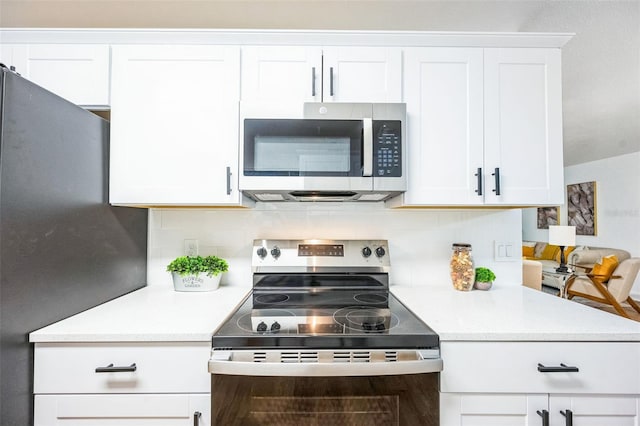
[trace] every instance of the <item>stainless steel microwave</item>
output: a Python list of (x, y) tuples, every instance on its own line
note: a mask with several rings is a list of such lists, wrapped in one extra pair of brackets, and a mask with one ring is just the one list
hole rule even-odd
[(302, 104), (252, 103), (242, 102), (240, 106), (240, 168), (239, 187), (245, 194), (258, 201), (383, 201), (406, 190), (405, 144), (406, 105), (402, 103), (306, 103)]

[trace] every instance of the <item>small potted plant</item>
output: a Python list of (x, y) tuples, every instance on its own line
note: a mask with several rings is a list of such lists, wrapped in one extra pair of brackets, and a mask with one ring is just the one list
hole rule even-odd
[(492, 287), (492, 282), (495, 280), (496, 276), (489, 268), (483, 267), (478, 267), (475, 271), (475, 277), (474, 288), (481, 290), (488, 290)]
[(177, 291), (211, 291), (217, 289), (219, 285), (222, 273), (228, 271), (228, 265), (226, 261), (216, 256), (182, 256), (173, 260), (167, 267), (167, 271), (172, 273), (174, 288)]

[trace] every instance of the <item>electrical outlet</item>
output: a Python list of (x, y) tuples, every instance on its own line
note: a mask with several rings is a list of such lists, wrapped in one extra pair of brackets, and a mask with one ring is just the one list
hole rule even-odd
[(184, 242), (184, 252), (186, 256), (197, 256), (198, 254), (198, 240), (196, 239), (185, 239)]

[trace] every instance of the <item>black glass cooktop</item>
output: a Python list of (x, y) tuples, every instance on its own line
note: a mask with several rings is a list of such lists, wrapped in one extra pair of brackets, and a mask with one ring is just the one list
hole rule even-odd
[(271, 290), (267, 291), (257, 286), (230, 317), (213, 333), (212, 344), (214, 348), (247, 349), (252, 348), (273, 349), (280, 348), (303, 349), (381, 349), (385, 348), (402, 349), (432, 348), (439, 346), (439, 339), (436, 333), (409, 310), (386, 289), (336, 289), (316, 288)]

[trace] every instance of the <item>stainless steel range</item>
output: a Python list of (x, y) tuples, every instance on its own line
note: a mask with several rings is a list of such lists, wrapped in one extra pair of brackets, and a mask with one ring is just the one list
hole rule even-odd
[(213, 334), (209, 370), (212, 375), (212, 425), (311, 425), (330, 424), (369, 425), (438, 425), (438, 373), (442, 368), (437, 334), (410, 311), (389, 291), (390, 256), (387, 242), (380, 240), (255, 240), (252, 260), (253, 290)]

